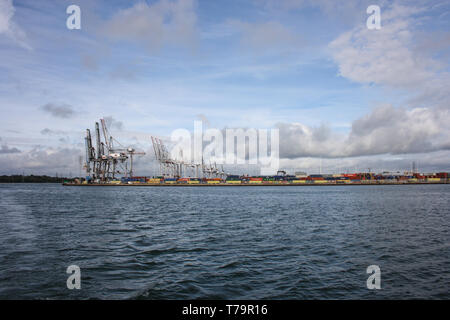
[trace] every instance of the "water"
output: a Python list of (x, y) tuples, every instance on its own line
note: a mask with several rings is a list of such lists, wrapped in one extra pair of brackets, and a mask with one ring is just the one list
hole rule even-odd
[[(450, 299), (450, 294), (450, 185), (279, 187), (163, 187), (65, 187), (53, 184), (2, 184), (0, 188), (0, 299), (94, 299), (98, 298), (129, 299), (399, 299), (421, 298)], [(81, 268), (81, 290), (68, 290), (66, 268), (73, 263)], [(381, 290), (368, 290), (366, 267), (373, 264), (381, 267)]]

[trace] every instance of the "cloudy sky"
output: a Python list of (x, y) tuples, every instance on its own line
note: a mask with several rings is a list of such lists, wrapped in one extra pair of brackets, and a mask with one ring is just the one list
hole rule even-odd
[[(152, 153), (149, 134), (166, 137), (179, 128), (193, 130), (194, 120), (203, 120), (205, 126), (217, 128), (279, 128), (281, 166), (315, 173), (322, 164), (322, 171), (406, 170), (414, 160), (421, 171), (450, 171), (450, 1), (373, 1), (281, 0), (164, 0), (132, 1), (104, 0), (68, 1), (0, 0), (0, 174), (26, 173), (43, 174), (78, 174), (84, 145), (84, 129), (93, 127), (94, 121), (102, 117), (107, 118), (111, 131), (117, 139)], [(71, 3), (81, 7), (81, 30), (68, 30), (66, 9)], [(368, 6), (374, 4), (381, 7), (381, 30), (369, 30), (366, 25)], [(140, 162), (142, 174), (152, 173), (151, 155)]]

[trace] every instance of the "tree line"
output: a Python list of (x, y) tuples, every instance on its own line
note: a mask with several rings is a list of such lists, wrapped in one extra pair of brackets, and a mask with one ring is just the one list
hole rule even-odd
[(4, 175), (0, 176), (0, 183), (62, 183), (66, 181), (70, 182), (74, 180), (76, 178), (57, 177), (53, 177), (45, 175), (12, 175), (6, 176), (8, 175)]

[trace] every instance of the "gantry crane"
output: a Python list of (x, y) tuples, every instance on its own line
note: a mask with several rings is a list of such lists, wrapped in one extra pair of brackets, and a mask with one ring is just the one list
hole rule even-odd
[[(116, 178), (116, 174), (121, 174), (127, 176), (133, 176), (133, 155), (145, 155), (145, 152), (138, 152), (133, 148), (127, 147), (116, 148), (113, 143), (115, 141), (120, 145), (109, 133), (104, 119), (100, 119), (103, 135), (103, 142), (98, 121), (95, 124), (96, 148), (93, 147), (91, 134), (89, 129), (86, 130), (85, 144), (86, 152), (86, 160), (85, 167), (87, 175), (94, 180), (100, 181), (104, 182)], [(130, 168), (128, 171), (128, 159), (130, 162)]]

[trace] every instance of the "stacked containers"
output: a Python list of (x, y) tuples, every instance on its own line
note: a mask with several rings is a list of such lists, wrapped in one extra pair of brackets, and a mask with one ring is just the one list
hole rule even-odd
[(152, 184), (159, 184), (161, 183), (161, 179), (159, 178), (149, 178), (148, 180), (147, 178), (147, 183)]
[(227, 177), (225, 182), (228, 184), (241, 184), (241, 180), (240, 180), (239, 176), (229, 176)]
[(165, 184), (175, 184), (177, 183), (177, 179), (175, 178), (165, 178), (164, 181)]
[(262, 178), (264, 179), (262, 180), (264, 184), (273, 184), (275, 180), (273, 176), (267, 176)]
[(448, 179), (448, 173), (446, 172), (438, 172), (440, 173), (436, 173), (436, 177), (442, 179)]
[(249, 183), (252, 184), (262, 184), (263, 180), (263, 178), (261, 177), (252, 177), (249, 179)]
[(302, 184), (306, 183), (306, 178), (299, 178), (298, 180), (298, 178), (294, 180), (289, 181), (292, 183), (295, 184)]
[(188, 178), (179, 178), (177, 181), (178, 183), (183, 184), (187, 184), (190, 179)]
[(219, 178), (209, 178), (207, 179), (206, 180), (207, 184), (219, 184), (221, 183), (221, 179)]
[(313, 175), (309, 175), (307, 179), (308, 180), (312, 183), (325, 183), (326, 181), (323, 176), (322, 174), (311, 174)]
[(200, 179), (196, 178), (191, 178), (188, 180), (188, 184), (198, 184), (200, 183)]
[(225, 181), (228, 184), (240, 184), (241, 182), (240, 177), (237, 175), (231, 175), (227, 176), (227, 177)]

